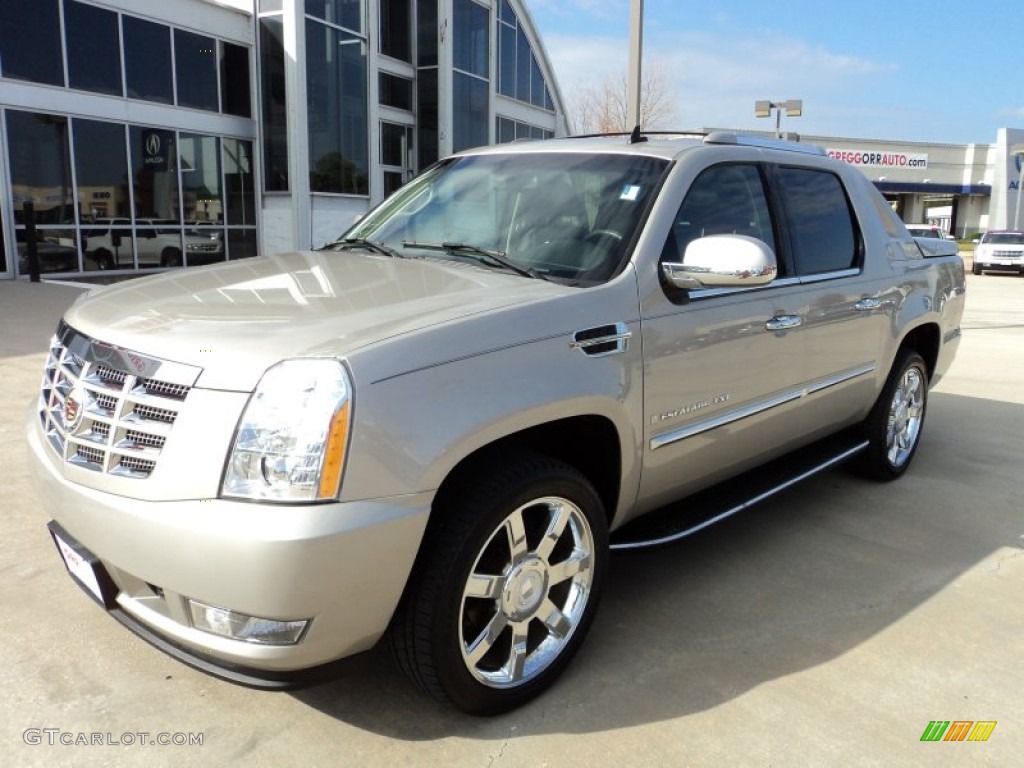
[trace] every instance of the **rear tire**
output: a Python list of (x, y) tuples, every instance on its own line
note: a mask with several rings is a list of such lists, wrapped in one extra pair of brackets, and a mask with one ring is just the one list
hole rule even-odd
[(182, 265), (182, 256), (181, 251), (176, 248), (165, 248), (161, 254), (161, 267), (178, 267)]
[(907, 469), (918, 447), (926, 413), (928, 388), (928, 376), (927, 367), (922, 357), (912, 350), (904, 350), (897, 358), (883, 390), (864, 425), (865, 434), (870, 444), (860, 457), (857, 466), (861, 473), (877, 480), (888, 481), (900, 477)]
[(388, 632), (388, 643), (403, 672), (431, 696), (474, 715), (493, 715), (513, 709), (537, 696), (552, 684), (578, 650), (594, 618), (605, 575), (608, 552), (607, 524), (602, 503), (590, 482), (574, 468), (550, 457), (522, 454), (490, 474), (470, 482), (440, 501), (406, 590)]

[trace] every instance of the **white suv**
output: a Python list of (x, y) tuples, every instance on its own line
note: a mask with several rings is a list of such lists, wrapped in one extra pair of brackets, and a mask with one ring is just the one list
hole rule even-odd
[[(181, 266), (185, 263), (182, 256), (182, 240), (179, 230), (180, 224), (172, 220), (156, 219), (137, 219), (135, 233), (139, 267), (168, 267)], [(131, 268), (133, 264), (131, 240), (132, 235), (131, 220), (124, 219), (99, 219), (95, 224), (106, 225), (106, 229), (85, 230), (85, 240), (86, 257), (95, 262), (99, 269)], [(188, 265), (206, 264), (224, 259), (223, 241), (219, 229), (206, 232), (194, 228), (185, 230), (184, 246)]]
[(1024, 273), (1024, 231), (992, 231), (984, 234), (975, 250), (972, 272), (977, 276), (988, 270), (1008, 270)]

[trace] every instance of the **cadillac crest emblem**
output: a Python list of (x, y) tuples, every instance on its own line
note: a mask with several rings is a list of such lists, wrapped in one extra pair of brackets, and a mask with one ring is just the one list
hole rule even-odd
[(81, 422), (84, 414), (87, 394), (83, 387), (76, 385), (73, 390), (69, 393), (65, 401), (62, 415), (63, 425), (66, 432), (73, 433), (77, 428)]

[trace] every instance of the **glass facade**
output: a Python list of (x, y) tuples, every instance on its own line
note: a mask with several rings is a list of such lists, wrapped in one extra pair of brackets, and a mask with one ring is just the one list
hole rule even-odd
[(58, 0), (0, 0), (0, 73), (3, 77), (50, 85), (64, 85), (64, 80), (62, 44)]
[(380, 37), (379, 50), (381, 54), (403, 61), (412, 63), (412, 0), (380, 0), (379, 18), (380, 22)]
[(496, 120), (496, 143), (507, 143), (519, 140), (537, 140), (553, 138), (555, 134), (550, 130), (541, 127), (499, 116)]
[[(306, 18), (306, 35), (307, 118), (309, 130), (310, 191), (319, 192), (367, 195), (369, 191), (367, 60), (367, 45), (364, 39), (347, 31), (311, 18)], [(354, 3), (343, 3), (338, 0), (343, 12)]]
[[(47, 271), (134, 270), (236, 258), (256, 253), (263, 192), (300, 196), (291, 216), (274, 214), (272, 244), (319, 229), (308, 224), (311, 211), (347, 211), (376, 202), (447, 153), (502, 140), (551, 136), (556, 116), (531, 40), (517, 14), (517, 0), (256, 0), (248, 30), (236, 11), (211, 1), (186, 9), (167, 3), (166, 17), (135, 15), (134, 7), (97, 0), (0, 0), (0, 79), (48, 89), (0, 92), (0, 120), (4, 133), (0, 210), (7, 233), (3, 257), (16, 274), (24, 247), (26, 206), (32, 208)], [(516, 106), (516, 120), (504, 115), (497, 93), (534, 108), (536, 118)], [(289, 136), (289, 115), (301, 114), (304, 136)], [(308, 179), (289, 178), (295, 167), (304, 168), (308, 157)], [(65, 107), (61, 90), (77, 93)], [(121, 110), (111, 100), (137, 103)], [(355, 197), (333, 202), (327, 196)]]
[(133, 17), (124, 17), (123, 25), (127, 95), (131, 98), (163, 103), (173, 103), (173, 78), (171, 58), (171, 31), (168, 26)]
[(423, 171), (439, 159), (438, 143), (440, 126), (438, 78), (438, 0), (416, 0), (417, 46), (417, 80), (416, 85), (418, 169)]
[(219, 107), (217, 76), (218, 64), (217, 42), (214, 38), (176, 28), (174, 32), (174, 49), (178, 102), (180, 106), (216, 111)]
[(0, 77), (94, 93), (248, 117), (252, 114), (248, 49), (244, 47), (181, 28), (141, 18), (77, 0), (0, 0)]
[(283, 192), (289, 189), (288, 137), (287, 120), (287, 96), (285, 84), (285, 58), (283, 34), (283, 18), (279, 16), (260, 17), (259, 24), (259, 46), (262, 99), (264, 186), (267, 192)]
[(243, 46), (221, 41), (219, 51), (221, 94), (220, 108), (223, 113), (248, 118), (252, 116), (252, 96), (250, 84), (249, 50)]
[(471, 0), (454, 0), (453, 97), (453, 151), (489, 144), (489, 126), (490, 18), (490, 10)]
[(122, 96), (121, 65), (118, 18), (115, 12), (71, 0), (65, 0), (64, 5), (68, 70), (68, 83), (71, 88), (118, 96)]
[(554, 111), (554, 103), (525, 30), (508, 0), (499, 0), (498, 31), (499, 52), (498, 81), (498, 92), (502, 95), (550, 111)]
[[(42, 113), (7, 109), (5, 114), (14, 203), (15, 231), (22, 274), (28, 269), (25, 260), (27, 203), (33, 207), (42, 272), (140, 269), (204, 264), (253, 254), (256, 237), (255, 196), (250, 141)], [(230, 252), (234, 241), (238, 252)]]
[(413, 80), (383, 72), (379, 75), (379, 103), (384, 106), (388, 106), (409, 111), (413, 111)]
[(361, 34), (364, 30), (365, 8), (366, 0), (306, 0), (305, 5), (306, 14)]

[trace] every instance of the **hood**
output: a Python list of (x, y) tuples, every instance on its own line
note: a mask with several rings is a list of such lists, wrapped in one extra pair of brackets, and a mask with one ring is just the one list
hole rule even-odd
[(456, 262), (426, 259), (406, 260), (352, 250), (341, 252), (298, 252), (184, 270), (123, 282), (83, 297), (64, 315), (67, 323), (82, 333), (121, 348), (203, 368), (197, 387), (250, 391), (268, 367), (285, 358), (308, 356), (342, 356), (367, 345), (478, 313), (544, 298), (567, 289), (553, 284)]

